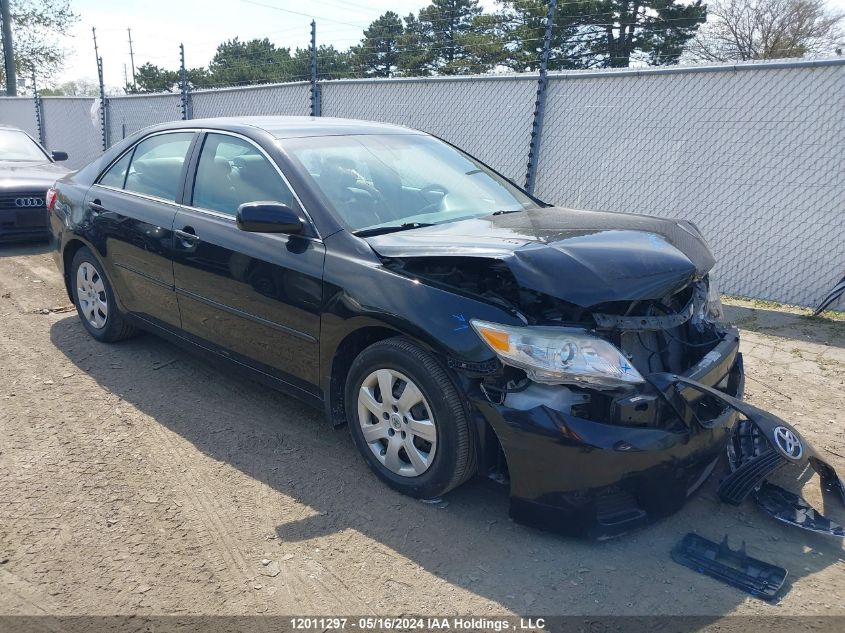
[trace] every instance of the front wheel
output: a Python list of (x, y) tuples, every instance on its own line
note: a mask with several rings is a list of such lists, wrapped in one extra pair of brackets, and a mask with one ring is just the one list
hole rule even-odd
[(91, 336), (101, 342), (115, 342), (131, 336), (136, 332), (135, 328), (127, 323), (117, 308), (112, 288), (99, 262), (86, 246), (78, 250), (73, 258), (70, 271), (74, 302), (83, 325)]
[(457, 389), (436, 359), (411, 341), (403, 338), (393, 338), (376, 343), (363, 351), (353, 363), (347, 379), (345, 395), (346, 415), (354, 442), (368, 464), (383, 481), (400, 492), (417, 498), (434, 498), (459, 485), (474, 474), (475, 462), (469, 426)]

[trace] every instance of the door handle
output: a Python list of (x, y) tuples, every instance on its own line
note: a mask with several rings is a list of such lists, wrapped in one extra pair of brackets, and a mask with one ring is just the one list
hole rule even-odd
[(100, 199), (95, 199), (89, 203), (89, 209), (95, 214), (99, 214), (107, 210), (102, 205)]
[(194, 247), (199, 241), (199, 237), (195, 233), (193, 228), (188, 226), (183, 228), (182, 230), (175, 230), (174, 233), (176, 237), (180, 239), (185, 247), (188, 248)]

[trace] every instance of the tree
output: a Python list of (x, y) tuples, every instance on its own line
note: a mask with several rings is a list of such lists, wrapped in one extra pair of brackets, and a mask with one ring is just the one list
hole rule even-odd
[[(573, 2), (559, 2), (555, 17), (555, 25), (551, 43), (549, 69), (605, 67), (628, 67), (632, 61), (643, 62), (653, 65), (677, 64), (687, 42), (692, 38), (706, 17), (706, 8), (701, 0), (577, 0)], [(509, 65), (519, 72), (537, 67), (544, 34), (547, 3), (542, 0), (503, 0), (503, 13), (508, 41), (515, 42), (515, 49), (509, 60)]]
[(40, 96), (94, 96), (98, 97), (100, 93), (98, 84), (94, 82), (83, 79), (65, 82), (51, 88), (44, 88), (39, 90)]
[[(501, 0), (502, 8), (498, 14), (505, 40), (509, 43), (507, 57), (504, 64), (516, 72), (525, 72), (535, 70), (539, 67), (542, 46), (545, 35), (548, 4), (547, 0)], [(588, 18), (595, 17), (597, 1), (586, 0), (582, 2), (560, 2), (557, 7), (552, 35), (548, 68), (552, 70), (572, 69), (582, 67), (585, 61), (582, 55), (581, 33), (596, 29), (584, 26)]]
[(207, 69), (203, 67), (199, 67), (195, 68), (190, 68), (186, 70), (187, 83), (191, 89), (200, 89), (209, 87), (213, 85), (213, 81), (211, 75)]
[(400, 45), (404, 30), (402, 22), (398, 15), (392, 11), (388, 11), (371, 23), (365, 31), (360, 45), (352, 48), (350, 52), (355, 66), (365, 75), (376, 77), (390, 77), (398, 67)]
[(421, 76), (430, 74), (435, 52), (428, 46), (426, 27), (417, 18), (414, 14), (408, 14), (404, 19), (404, 31), (399, 40), (398, 45), (397, 62), (400, 74), (404, 76)]
[(172, 92), (178, 87), (179, 80), (179, 76), (177, 72), (161, 68), (149, 62), (147, 62), (138, 67), (135, 74), (135, 86), (127, 85), (125, 89), (126, 93), (149, 93)]
[[(338, 79), (354, 76), (351, 53), (347, 51), (340, 51), (331, 45), (320, 45), (317, 49), (317, 79), (325, 80)], [(293, 67), (292, 76), (287, 80), (309, 80), (311, 75), (311, 48), (297, 48), (293, 57)]]
[(219, 45), (215, 54), (209, 65), (210, 82), (214, 85), (224, 85), (228, 86), (288, 81), (293, 75), (293, 64), (289, 48), (278, 48), (266, 38), (241, 42), (237, 37)]
[(651, 65), (668, 65), (677, 63), (687, 43), (706, 19), (707, 7), (699, 0), (687, 3), (676, 0), (601, 0), (595, 4), (595, 16), (587, 16), (579, 35), (583, 34), (583, 50), (578, 53), (584, 58), (583, 66), (628, 67), (632, 60), (645, 62)]
[[(425, 70), (446, 75), (480, 73), (490, 70), (505, 57), (504, 41), (499, 36), (498, 21), (485, 14), (477, 0), (433, 0), (432, 4), (420, 10), (416, 21), (412, 24), (406, 23), (406, 28), (414, 27), (417, 43), (425, 54), (418, 56), (425, 65)], [(424, 69), (410, 68), (410, 75)]]
[[(10, 10), (16, 68), (20, 76), (29, 80), (34, 69), (38, 83), (46, 83), (62, 68), (65, 56), (65, 50), (60, 44), (62, 36), (68, 36), (71, 27), (80, 19), (70, 8), (70, 0), (11, 0)], [(5, 71), (0, 67), (0, 81), (5, 82)]]
[(716, 0), (709, 8), (709, 20), (689, 45), (690, 56), (696, 60), (721, 62), (825, 55), (834, 53), (843, 35), (841, 28), (844, 14), (827, 12), (823, 0)]

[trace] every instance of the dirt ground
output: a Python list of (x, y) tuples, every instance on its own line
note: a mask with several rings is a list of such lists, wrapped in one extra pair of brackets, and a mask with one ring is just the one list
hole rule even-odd
[[(69, 303), (46, 246), (0, 246), (0, 614), (454, 614), (814, 614), (845, 615), (845, 559), (842, 541), (780, 525), (749, 502), (737, 509), (719, 503), (716, 494), (719, 471), (681, 512), (653, 526), (621, 538), (598, 543), (568, 539), (519, 526), (507, 518), (507, 491), (491, 481), (475, 480), (448, 495), (440, 505), (426, 505), (390, 491), (373, 477), (355, 452), (346, 430), (331, 430), (318, 413), (289, 398), (223, 373), (149, 334), (109, 347), (87, 337)], [(749, 400), (788, 419), (845, 475), (845, 322), (813, 319), (760, 302), (731, 302), (727, 315), (742, 328)], [(789, 588), (777, 604), (767, 604), (673, 563), (668, 555), (673, 544), (689, 530), (716, 540), (729, 533), (734, 548), (745, 539), (750, 554), (789, 569)], [(845, 512), (821, 499), (815, 476), (804, 488), (810, 501), (842, 522)]]

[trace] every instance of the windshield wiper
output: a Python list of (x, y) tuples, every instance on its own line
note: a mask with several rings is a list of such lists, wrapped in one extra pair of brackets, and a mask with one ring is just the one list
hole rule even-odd
[(435, 224), (431, 223), (410, 222), (398, 225), (376, 227), (354, 231), (353, 234), (359, 237), (364, 237), (384, 234), (406, 230), (432, 226)]
[(491, 215), (495, 216), (513, 213), (519, 212), (525, 210), (523, 209), (514, 209), (512, 210), (498, 210), (492, 213)]

